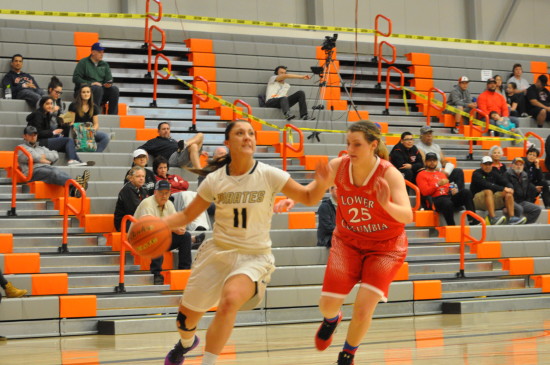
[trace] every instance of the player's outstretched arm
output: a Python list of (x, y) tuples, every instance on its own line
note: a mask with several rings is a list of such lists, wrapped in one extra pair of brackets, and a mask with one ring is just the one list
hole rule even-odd
[(316, 169), (315, 179), (305, 187), (291, 178), (288, 181), (283, 188), (282, 191), (288, 198), (300, 203), (311, 206), (317, 204), (324, 195), (326, 191), (332, 184), (334, 180), (334, 175), (333, 160), (329, 163), (318, 163)]
[(181, 227), (185, 227), (189, 223), (193, 221), (204, 211), (209, 207), (210, 203), (202, 198), (198, 194), (196, 196), (186, 209), (182, 211), (164, 218), (163, 218), (172, 230)]
[(375, 188), (378, 193), (377, 196), (379, 202), (386, 211), (397, 221), (406, 224), (412, 222), (413, 218), (413, 215), (403, 176), (398, 170), (391, 166), (386, 172), (383, 178), (379, 178), (375, 184)]

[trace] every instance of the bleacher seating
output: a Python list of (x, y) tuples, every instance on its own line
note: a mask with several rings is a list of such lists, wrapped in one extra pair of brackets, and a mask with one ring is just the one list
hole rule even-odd
[[(116, 294), (114, 288), (118, 283), (119, 235), (113, 233), (111, 214), (126, 171), (131, 163), (131, 152), (155, 134), (159, 121), (171, 121), (173, 138), (184, 139), (191, 136), (191, 92), (175, 80), (160, 81), (158, 108), (151, 108), (152, 81), (143, 77), (146, 72), (146, 52), (141, 49), (143, 30), (128, 27), (106, 26), (99, 30), (115, 80), (121, 91), (121, 102), (127, 106), (119, 116), (100, 115), (100, 128), (113, 136), (105, 153), (80, 153), (82, 159), (97, 161), (94, 167), (67, 167), (65, 157), (57, 165), (74, 177), (86, 168), (92, 171), (87, 194), (91, 203), (85, 222), (70, 219), (69, 254), (57, 254), (62, 232), (59, 200), (48, 187), (24, 184), (18, 187), (17, 217), (0, 217), (0, 265), (10, 281), (20, 288), (28, 289), (31, 296), (15, 299), (4, 299), (0, 308), (3, 335), (14, 338), (103, 333), (113, 334), (171, 331), (185, 275), (170, 270), (176, 253), (165, 254), (165, 285), (154, 285), (145, 260), (126, 255), (126, 294)], [(456, 279), (459, 268), (459, 227), (441, 227), (442, 221), (431, 211), (417, 212), (415, 222), (407, 226), (410, 248), (406, 263), (391, 286), (388, 303), (377, 306), (375, 316), (407, 316), (440, 313), (518, 309), (547, 308), (550, 300), (550, 229), (548, 211), (544, 209), (536, 225), (488, 227), (486, 241), (474, 250), (466, 249), (466, 278)], [(199, 32), (188, 32), (189, 39), (211, 39), (216, 66), (205, 66), (192, 59), (193, 45), (184, 45), (176, 31), (168, 31), (168, 55), (173, 61), (173, 72), (186, 81), (205, 68), (215, 79), (215, 94), (231, 102), (241, 98), (252, 106), (254, 115), (280, 127), (285, 125), (278, 110), (258, 106), (257, 95), (264, 92), (267, 80), (277, 65), (286, 64), (290, 71), (303, 72), (316, 65), (316, 42), (308, 39)], [(263, 306), (258, 310), (239, 313), (238, 325), (318, 321), (316, 309), (328, 251), (316, 246), (315, 207), (299, 206), (292, 212), (275, 215), (271, 235), (278, 269), (273, 275)], [(72, 74), (78, 51), (74, 44), (74, 32), (98, 32), (95, 26), (0, 19), (0, 73), (8, 70), (10, 57), (17, 52), (25, 56), (24, 69), (35, 76), (42, 87), (46, 86), (51, 75), (58, 75), (64, 84), (64, 100), (70, 101), (73, 89)], [(412, 52), (429, 53), (433, 85), (448, 92), (462, 74), (478, 81), (482, 69), (491, 69), (507, 78), (513, 64), (518, 61), (524, 63), (525, 77), (531, 78), (530, 61), (542, 61), (542, 57), (473, 50), (457, 50), (411, 46), (399, 46), (396, 66), (404, 72), (408, 85), (418, 79), (412, 69), (415, 65), (405, 56)], [(352, 84), (354, 58), (351, 42), (338, 42), (338, 59), (342, 77), (348, 88), (353, 87), (353, 98), (359, 110), (368, 111), (370, 120), (387, 124), (390, 133), (399, 133), (408, 130), (416, 134), (426, 119), (411, 97), (407, 99), (410, 110), (406, 110), (401, 91), (391, 91), (390, 115), (384, 115), (385, 81), (380, 89), (376, 88), (376, 66), (367, 55), (359, 58), (356, 83)], [(0, 137), (1, 167), (9, 168), (9, 151), (19, 144), (30, 108), (21, 100), (0, 100)], [(197, 129), (205, 134), (205, 151), (211, 151), (223, 142), (223, 130), (229, 118), (214, 109), (199, 108)], [(345, 134), (322, 132), (321, 143), (305, 140), (305, 154), (335, 157), (345, 146)], [(447, 156), (456, 157), (458, 166), (471, 171), (488, 148), (474, 147), (474, 161), (465, 160), (469, 145), (464, 141), (438, 141)], [(317, 121), (294, 121), (298, 127), (345, 130), (348, 124), (346, 110), (324, 110)], [(256, 159), (281, 168), (282, 161), (276, 147), (267, 144), (258, 146)], [(0, 209), (5, 212), (10, 208), (11, 182), (5, 169), (0, 171)], [(313, 176), (312, 169), (294, 158), (288, 170), (299, 182), (308, 182)], [(304, 90), (311, 108), (319, 90), (315, 83), (297, 80), (291, 87)], [(196, 189), (196, 176), (173, 166), (170, 170), (190, 180), (192, 189)], [(535, 129), (533, 119), (521, 118), (521, 132)], [(449, 135), (449, 130), (441, 121), (432, 124), (438, 135)], [(483, 90), (485, 83), (473, 81), (470, 86), (475, 95)], [(544, 137), (550, 133), (550, 127), (535, 130)], [(479, 238), (480, 228), (472, 227), (469, 232)], [(351, 316), (351, 306), (345, 306), (345, 317)], [(347, 98), (343, 90), (339, 90), (343, 101)]]

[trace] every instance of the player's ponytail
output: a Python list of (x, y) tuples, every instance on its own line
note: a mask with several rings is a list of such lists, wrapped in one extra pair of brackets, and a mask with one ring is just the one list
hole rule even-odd
[(376, 123), (369, 121), (358, 121), (350, 126), (348, 129), (349, 132), (361, 132), (364, 134), (365, 140), (371, 143), (378, 140), (378, 145), (374, 153), (384, 160), (389, 160), (389, 153), (387, 148), (385, 144), (381, 139), (381, 132), (379, 127)]

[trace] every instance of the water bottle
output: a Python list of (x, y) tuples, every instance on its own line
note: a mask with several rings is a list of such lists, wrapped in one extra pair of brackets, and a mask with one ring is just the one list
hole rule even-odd
[(449, 187), (449, 191), (452, 195), (452, 189), (456, 188), (458, 186), (453, 182), (451, 182)]
[(11, 85), (7, 85), (7, 86), (4, 93), (4, 98), (8, 100), (8, 99), (12, 99), (12, 94)]

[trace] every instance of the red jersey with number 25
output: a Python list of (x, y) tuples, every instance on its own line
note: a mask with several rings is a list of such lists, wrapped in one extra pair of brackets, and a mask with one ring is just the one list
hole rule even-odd
[(358, 187), (353, 184), (351, 169), (351, 162), (349, 156), (343, 157), (335, 178), (335, 183), (338, 190), (338, 200), (336, 218), (336, 228), (334, 234), (344, 240), (348, 237), (359, 240), (387, 240), (399, 236), (404, 230), (404, 224), (397, 221), (381, 207), (377, 200), (377, 192), (375, 186), (378, 179), (383, 177), (388, 168), (394, 166), (388, 161), (378, 158), (374, 168), (362, 186)]

